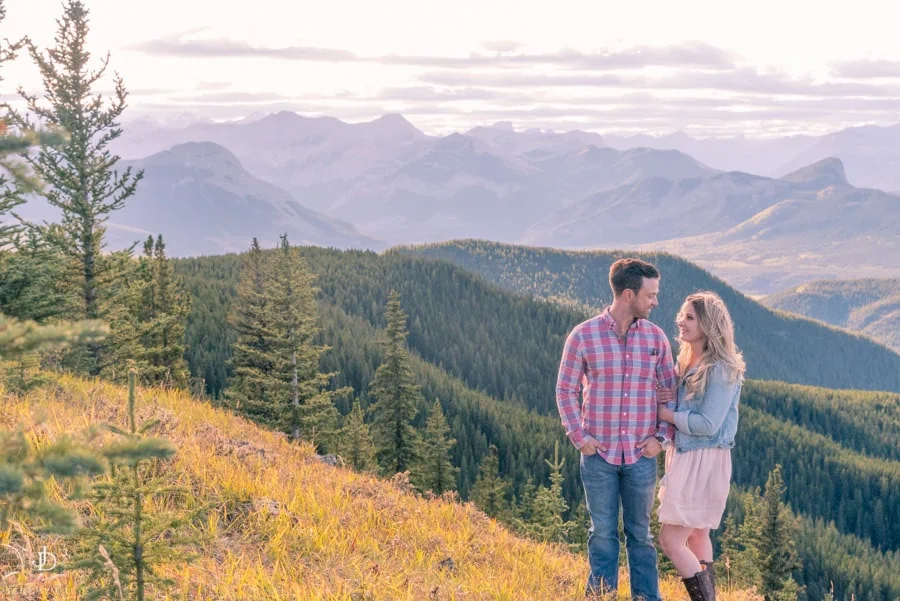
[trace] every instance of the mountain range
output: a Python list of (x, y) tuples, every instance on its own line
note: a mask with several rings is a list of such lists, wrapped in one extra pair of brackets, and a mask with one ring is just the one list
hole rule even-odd
[(635, 247), (656, 250), (666, 250), (696, 261), (747, 293), (762, 293), (825, 277), (871, 277), (900, 274), (900, 197), (876, 190), (852, 187), (847, 181), (841, 161), (828, 158), (777, 179), (736, 172), (719, 173), (709, 178), (686, 178), (679, 181), (653, 178), (599, 193), (533, 225), (523, 236), (523, 243), (564, 248), (608, 248)]
[[(395, 113), (362, 124), (281, 112), (227, 123), (198, 122), (182, 128), (140, 121), (114, 142), (113, 150), (136, 165), (156, 165), (147, 171), (142, 214), (124, 220), (123, 227), (169, 223), (172, 214), (152, 215), (171, 204), (171, 189), (185, 194), (181, 205), (197, 206), (190, 199), (196, 188), (215, 184), (222, 194), (266, 199), (263, 211), (253, 212), (250, 204), (233, 200), (221, 204), (234, 222), (248, 227), (235, 229), (224, 215), (207, 222), (191, 212), (194, 238), (189, 252), (216, 252), (239, 243), (251, 229), (269, 237), (282, 228), (308, 243), (372, 249), (469, 237), (565, 248), (631, 248), (662, 249), (682, 254), (753, 294), (767, 294), (808, 280), (835, 277), (900, 276), (900, 197), (868, 186), (874, 183), (886, 190), (900, 189), (900, 181), (893, 180), (891, 139), (900, 136), (898, 128), (854, 128), (826, 136), (798, 136), (768, 140), (731, 139), (697, 140), (683, 134), (653, 139), (646, 136), (619, 138), (581, 131), (516, 130), (507, 122), (443, 136), (429, 136)], [(180, 159), (193, 164), (212, 147), (182, 145), (193, 142), (213, 143), (231, 155), (205, 165), (203, 175), (192, 167), (181, 173), (175, 165)], [(250, 192), (236, 192), (229, 176), (252, 183)], [(199, 215), (216, 204), (216, 194), (208, 197)], [(158, 154), (179, 147), (175, 155)], [(164, 155), (169, 168), (158, 166)], [(873, 152), (883, 159), (867, 161)]]

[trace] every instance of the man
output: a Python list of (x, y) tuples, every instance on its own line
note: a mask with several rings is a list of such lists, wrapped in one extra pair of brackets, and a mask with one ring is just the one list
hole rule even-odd
[(560, 365), (556, 391), (558, 409), (568, 437), (581, 452), (581, 473), (591, 525), (588, 546), (590, 569), (586, 595), (603, 594), (617, 589), (619, 552), (618, 527), (619, 506), (622, 505), (632, 600), (659, 601), (657, 552), (650, 535), (650, 520), (657, 480), (656, 455), (661, 451), (663, 441), (673, 438), (672, 426), (657, 419), (657, 394), (660, 402), (671, 400), (676, 377), (671, 348), (663, 330), (646, 320), (658, 303), (660, 274), (652, 264), (631, 257), (614, 262), (608, 274), (614, 302), (600, 314), (576, 326), (567, 338)]

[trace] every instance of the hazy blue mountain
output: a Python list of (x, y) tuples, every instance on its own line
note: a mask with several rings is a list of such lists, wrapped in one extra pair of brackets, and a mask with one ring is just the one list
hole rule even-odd
[(221, 145), (233, 153), (249, 172), (288, 191), (306, 206), (320, 211), (366, 173), (415, 151), (417, 144), (429, 138), (399, 115), (386, 115), (373, 121), (360, 123), (346, 123), (332, 117), (305, 117), (287, 110), (261, 117), (257, 116), (236, 122), (216, 123), (196, 123), (180, 129), (163, 128), (148, 132), (143, 130), (133, 132), (126, 128), (124, 135), (113, 143), (113, 150), (124, 158), (139, 159), (181, 143), (207, 141)]
[(841, 160), (846, 169), (849, 182), (855, 186), (885, 190), (900, 190), (900, 124), (890, 126), (866, 126), (849, 128), (823, 137), (814, 145), (784, 163), (777, 173), (779, 175), (791, 172), (802, 166), (827, 157), (835, 157)]
[(746, 292), (764, 294), (809, 280), (838, 275), (842, 277), (871, 277), (900, 274), (900, 197), (876, 190), (856, 188), (847, 182), (841, 161), (831, 157), (777, 179), (732, 172), (709, 177), (678, 180), (648, 179), (636, 184), (601, 192), (532, 225), (521, 239), (524, 243), (565, 248), (637, 247), (671, 251), (703, 265)]
[(495, 153), (510, 155), (528, 155), (531, 159), (549, 156), (563, 152), (576, 152), (588, 146), (601, 147), (607, 146), (599, 134), (577, 130), (562, 132), (538, 129), (515, 130), (509, 122), (499, 122), (489, 126), (478, 126), (467, 131), (464, 135), (478, 140)]
[(284, 189), (312, 209), (350, 222), (369, 235), (394, 243), (425, 242), (463, 236), (483, 236), (501, 240), (515, 240), (530, 224), (591, 193), (651, 177), (708, 177), (716, 172), (681, 152), (644, 149), (621, 151), (596, 146), (603, 141), (596, 135), (583, 132), (513, 131), (505, 124), (442, 137), (428, 137), (399, 115), (388, 115), (370, 122), (350, 124), (329, 117), (307, 118), (286, 111), (247, 122), (194, 125), (176, 132), (170, 129), (125, 135), (115, 150), (126, 157), (188, 139), (213, 141), (231, 150), (249, 172)]
[(836, 181), (827, 185), (837, 174), (835, 159), (825, 159), (812, 168), (806, 168), (785, 177), (782, 181), (789, 181), (796, 187), (790, 195), (732, 228), (703, 235), (654, 243), (650, 247), (668, 250), (689, 258), (712, 270), (747, 293), (766, 294), (812, 280), (837, 277), (843, 279), (900, 276), (900, 197), (873, 189), (857, 188), (845, 182)]
[(762, 301), (769, 307), (798, 314), (864, 333), (900, 352), (900, 279), (865, 279), (861, 280), (821, 280), (807, 283), (765, 297)]
[(645, 243), (717, 231), (740, 223), (789, 195), (793, 188), (790, 183), (738, 172), (715, 174), (707, 179), (698, 177), (675, 180), (653, 177), (595, 194), (532, 225), (521, 238), (522, 243), (567, 248), (592, 248)]
[(605, 135), (604, 140), (608, 146), (622, 150), (640, 147), (677, 150), (694, 157), (710, 167), (724, 171), (740, 171), (759, 175), (772, 176), (788, 162), (817, 143), (821, 137), (800, 135), (770, 138), (750, 138), (743, 136), (720, 138), (695, 138), (683, 132), (677, 132), (662, 136), (653, 136), (642, 134), (627, 136)]
[(221, 253), (246, 249), (255, 235), (265, 247), (274, 245), (281, 233), (287, 233), (292, 244), (381, 249), (382, 244), (361, 234), (352, 225), (316, 213), (294, 200), (289, 193), (248, 173), (233, 154), (221, 146), (207, 142), (182, 144), (138, 161), (123, 161), (120, 166), (144, 170), (144, 177), (139, 183), (135, 196), (129, 199), (123, 209), (113, 214), (108, 225), (111, 246), (118, 246), (150, 234), (164, 234), (170, 254), (178, 256)]

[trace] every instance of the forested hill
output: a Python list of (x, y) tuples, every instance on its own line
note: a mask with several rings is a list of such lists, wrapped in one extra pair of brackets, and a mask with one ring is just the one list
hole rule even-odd
[[(552, 397), (559, 352), (567, 330), (586, 316), (586, 312), (507, 292), (447, 262), (406, 256), (309, 248), (302, 251), (318, 279), (323, 340), (331, 349), (323, 359), (323, 370), (340, 372), (335, 385), (351, 385), (365, 407), (369, 385), (382, 356), (380, 341), (386, 297), (391, 287), (400, 291), (404, 309), (409, 313), (409, 344), (416, 357), (413, 367), (425, 397), (417, 419), (421, 426), (427, 404), (440, 399), (455, 441), (450, 457), (459, 468), (458, 489), (466, 499), (491, 443), (499, 449), (500, 471), (511, 485), (507, 499), (521, 498), (531, 478), (545, 484), (554, 441), (566, 443)], [(900, 395), (857, 391), (842, 392), (750, 380), (746, 383), (735, 463), (735, 484), (745, 489), (761, 486), (776, 463), (782, 463), (787, 487), (786, 498), (803, 523), (800, 542), (804, 563), (802, 578), (812, 599), (820, 599), (833, 579), (839, 599), (886, 601), (900, 596), (900, 578), (897, 574), (900, 524), (888, 517), (900, 514), (900, 466), (894, 442), (900, 434)], [(194, 296), (187, 332), (191, 373), (207, 378), (211, 394), (218, 394), (227, 384), (226, 366), (232, 337), (224, 319), (231, 307), (242, 257), (232, 255), (177, 261), (177, 268)], [(573, 519), (583, 518), (577, 454), (565, 443), (564, 492)]]
[(834, 388), (900, 391), (900, 355), (867, 338), (848, 333), (810, 320), (775, 312), (745, 296), (708, 272), (687, 261), (666, 253), (632, 253), (625, 251), (601, 251), (581, 252), (508, 245), (476, 240), (466, 240), (433, 245), (399, 247), (392, 252), (446, 260), (477, 274), (505, 289), (571, 304), (588, 313), (598, 311), (611, 302), (608, 274), (610, 263), (623, 256), (639, 256), (654, 263), (661, 270), (660, 305), (649, 318), (672, 336), (674, 332), (674, 317), (686, 295), (701, 289), (713, 290), (722, 296), (728, 306), (736, 325), (736, 338), (747, 359), (749, 377)]
[(859, 280), (823, 280), (811, 282), (765, 297), (762, 302), (772, 308), (790, 312), (863, 333), (900, 353), (900, 279), (863, 279)]

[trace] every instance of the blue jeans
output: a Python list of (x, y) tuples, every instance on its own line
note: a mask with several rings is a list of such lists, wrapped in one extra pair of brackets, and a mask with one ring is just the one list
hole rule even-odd
[(657, 459), (643, 457), (631, 465), (610, 465), (598, 453), (590, 456), (581, 456), (580, 470), (585, 493), (586, 504), (591, 520), (588, 548), (590, 570), (586, 593), (613, 592), (617, 590), (619, 553), (618, 522), (620, 502), (622, 507), (632, 600), (660, 601), (659, 591), (657, 553), (650, 532), (650, 519), (657, 479)]

